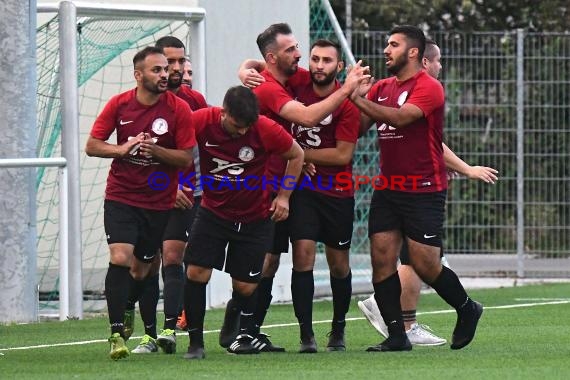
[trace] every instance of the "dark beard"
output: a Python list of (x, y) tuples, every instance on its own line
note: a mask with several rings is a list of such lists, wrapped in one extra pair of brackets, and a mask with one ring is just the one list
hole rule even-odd
[[(297, 72), (298, 68), (298, 66), (294, 67), (295, 68), (289, 67), (287, 67), (283, 68), (280, 64), (279, 67), (287, 77), (289, 77), (293, 75)], [(298, 62), (297, 63), (298, 65)]]
[(154, 94), (160, 94), (166, 91), (159, 88), (158, 83), (155, 84), (153, 83), (149, 80), (145, 78), (143, 78), (143, 87), (148, 91)]
[(401, 70), (408, 62), (408, 60), (407, 55), (401, 57), (401, 59), (397, 61), (393, 61), (393, 64), (389, 67), (387, 69), (388, 73), (392, 74), (393, 75), (397, 75)]
[(310, 72), (310, 74), (312, 82), (318, 86), (326, 86), (333, 82), (336, 78), (336, 72), (334, 72), (330, 74), (324, 75), (326, 76), (322, 79), (317, 79), (315, 76), (316, 73), (312, 72)]
[(173, 80), (170, 75), (168, 79), (168, 85), (167, 85), (169, 89), (178, 89), (182, 84), (182, 78), (180, 77), (181, 78), (177, 80)]

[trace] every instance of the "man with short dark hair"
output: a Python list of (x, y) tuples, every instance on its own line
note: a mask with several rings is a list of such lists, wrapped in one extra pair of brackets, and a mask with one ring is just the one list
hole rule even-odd
[[(253, 87), (260, 104), (260, 113), (274, 120), (290, 133), (291, 123), (313, 128), (342, 104), (359, 83), (370, 76), (364, 73), (367, 68), (358, 63), (348, 75), (343, 86), (322, 101), (306, 106), (295, 100), (292, 87), (301, 80), (307, 71), (297, 66), (301, 56), (298, 43), (289, 25), (284, 23), (271, 25), (257, 37), (257, 44), (264, 61), (246, 60), (240, 67), (240, 78), (246, 86)], [(276, 224), (273, 245), (266, 255), (258, 291), (258, 305), (254, 315), (258, 330), (263, 323), (272, 299), (272, 290), (273, 280), (279, 266), (280, 254), (288, 251), (290, 231), (286, 221)], [(220, 335), (220, 345), (226, 346), (235, 335), (237, 310), (231, 299), (226, 309), (226, 314)], [(268, 176), (279, 182), (283, 174), (285, 163), (280, 157), (272, 156), (268, 164)], [(272, 344), (267, 334), (259, 332), (255, 344), (263, 352), (284, 352), (283, 348)], [(258, 75), (248, 82), (243, 79), (250, 71)]]
[[(404, 240), (400, 255), (401, 264), (398, 269), (402, 289), (401, 300), (402, 312), (406, 333), (412, 345), (425, 346), (435, 346), (444, 345), (447, 340), (434, 334), (428, 326), (418, 323), (416, 316), (416, 311), (419, 300), (422, 282), (411, 265), (407, 245)], [(478, 179), (487, 183), (494, 183), (497, 179), (497, 170), (489, 167), (468, 165), (442, 142), (444, 159), (448, 172), (458, 172), (471, 179)], [(366, 299), (358, 302), (358, 306), (373, 327), (384, 336), (388, 338), (388, 330), (374, 298), (374, 293)], [(434, 41), (426, 38), (426, 45), (422, 60), (422, 66), (429, 75), (437, 79), (442, 68), (440, 49)], [(441, 256), (442, 264), (448, 265), (442, 248)]]
[[(157, 352), (159, 346), (166, 354), (172, 354), (176, 352), (176, 337), (175, 330), (179, 314), (182, 308), (182, 294), (184, 281), (183, 260), (185, 247), (197, 207), (200, 201), (201, 191), (194, 194), (189, 188), (184, 186), (177, 190), (175, 205), (171, 210), (164, 233), (160, 259), (154, 262), (149, 275), (151, 285), (147, 287), (145, 292), (140, 296), (139, 304), (144, 325), (145, 332), (138, 346), (130, 352), (142, 354)], [(207, 107), (206, 101), (201, 93), (182, 85), (183, 70), (185, 61), (185, 46), (179, 39), (173, 36), (164, 36), (156, 41), (155, 47), (160, 48), (168, 61), (168, 90), (183, 100), (194, 110)], [(162, 263), (164, 310), (164, 322), (162, 331), (157, 335), (156, 328), (156, 311), (159, 298), (159, 270)], [(137, 299), (131, 294), (125, 314), (125, 336), (129, 338), (133, 331), (134, 321), (134, 309)], [(196, 164), (197, 147), (193, 147), (193, 154), (194, 159), (191, 165), (179, 174), (185, 178), (200, 170)]]
[[(469, 298), (455, 273), (441, 264), (440, 258), (447, 184), (447, 174), (443, 153), (442, 141), (445, 101), (443, 88), (437, 80), (422, 70), (422, 59), (425, 48), (425, 35), (418, 27), (404, 25), (391, 30), (387, 46), (384, 50), (388, 72), (395, 76), (378, 81), (373, 87), (365, 86), (354, 92), (351, 99), (361, 112), (361, 129), (365, 132), (375, 121), (378, 126), (380, 149), (380, 171), (387, 178), (406, 178), (401, 190), (374, 190), (369, 216), (369, 230), (375, 299), (388, 330), (388, 339), (375, 346), (369, 347), (368, 351), (396, 351), (411, 350), (412, 346), (405, 332), (400, 301), (401, 287), (397, 266), (397, 261), (404, 238), (408, 245), (410, 261), (416, 273), (428, 284), (449, 304), (456, 309), (458, 317), (452, 338), (451, 349), (460, 349), (472, 342), (483, 306)], [(359, 96), (368, 93), (367, 98)]]
[[(224, 97), (223, 108), (213, 107), (196, 111), (194, 115), (194, 124), (199, 147), (202, 176), (199, 184), (204, 190), (202, 202), (193, 225), (185, 258), (187, 266), (187, 278), (184, 295), (186, 316), (189, 327), (190, 344), (184, 358), (189, 359), (201, 359), (205, 357), (203, 331), (206, 302), (206, 286), (210, 279), (213, 268), (223, 269), (231, 275), (233, 290), (232, 298), (240, 312), (239, 320), (240, 332), (227, 348), (228, 352), (236, 354), (255, 354), (260, 352), (254, 345), (256, 330), (253, 315), (256, 303), (256, 290), (261, 275), (265, 253), (270, 245), (273, 229), (273, 221), (278, 222), (286, 219), (289, 215), (289, 197), (301, 170), (303, 162), (303, 153), (301, 148), (283, 128), (273, 121), (259, 114), (257, 98), (248, 88), (237, 86), (229, 89)], [(271, 201), (266, 178), (266, 162), (271, 154), (275, 154), (285, 161), (284, 179), (287, 183), (279, 188), (276, 197)]]
[[(192, 157), (191, 150), (195, 143), (195, 136), (192, 124), (192, 112), (186, 103), (167, 90), (168, 63), (160, 48), (147, 47), (136, 54), (133, 59), (134, 71), (137, 87), (112, 98), (94, 122), (85, 150), (88, 155), (113, 159), (107, 182), (104, 219), (106, 236), (110, 251), (110, 261), (105, 283), (105, 290), (112, 336), (108, 339), (111, 345), (110, 357), (115, 360), (128, 356), (129, 352), (125, 345), (124, 322), (125, 307), (130, 293), (136, 300), (149, 284), (151, 264), (156, 258), (161, 242), (169, 211), (173, 207), (176, 197), (176, 183), (172, 181), (164, 191), (156, 191), (148, 186), (148, 180), (155, 172), (161, 172), (172, 178), (176, 178), (176, 168), (190, 165)], [(105, 142), (115, 130), (117, 134), (117, 145)]]
[[(312, 325), (312, 316), (314, 289), (314, 277), (313, 272), (316, 255), (316, 242), (323, 242), (329, 267), (333, 304), (333, 316), (327, 346), (327, 351), (345, 351), (345, 317), (349, 308), (352, 292), (349, 250), (352, 237), (354, 214), (354, 190), (352, 186), (341, 186), (338, 181), (338, 175), (352, 179), (352, 159), (359, 131), (359, 110), (346, 98), (342, 104), (312, 128), (296, 124), (291, 127), (294, 138), (304, 149), (306, 162), (314, 165), (312, 176), (303, 178), (294, 192), (291, 201), (290, 233), (293, 250), (293, 271), (291, 279), (292, 298), (296, 316), (299, 323), (301, 339), (300, 353), (313, 353), (318, 351)], [(321, 39), (314, 42), (311, 48), (309, 60), (309, 72), (305, 74), (305, 78), (293, 87), (296, 99), (306, 105), (314, 104), (330, 96), (341, 87), (336, 77), (344, 68), (339, 44), (328, 40)]]

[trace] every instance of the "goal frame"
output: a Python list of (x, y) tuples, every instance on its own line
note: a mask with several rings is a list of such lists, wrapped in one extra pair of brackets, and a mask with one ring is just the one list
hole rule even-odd
[(205, 9), (198, 7), (96, 3), (63, 1), (59, 3), (37, 4), (37, 13), (57, 13), (59, 17), (59, 71), (61, 106), (61, 132), (62, 154), (67, 163), (67, 180), (68, 196), (67, 219), (69, 227), (65, 240), (59, 243), (67, 246), (62, 251), (67, 257), (60, 257), (59, 308), (59, 319), (83, 319), (82, 251), (81, 224), (79, 110), (77, 35), (77, 17), (105, 17), (111, 19), (160, 19), (189, 22), (193, 41), (190, 48), (195, 74), (193, 78), (193, 87), (205, 95), (206, 64), (205, 59)]

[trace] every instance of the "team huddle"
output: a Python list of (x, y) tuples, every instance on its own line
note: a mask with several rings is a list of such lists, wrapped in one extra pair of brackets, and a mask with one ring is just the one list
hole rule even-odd
[[(206, 288), (214, 268), (230, 274), (233, 288), (218, 341), (232, 355), (285, 351), (260, 330), (272, 300), (271, 291), (281, 254), (292, 244), (293, 262), (291, 289), (295, 315), (299, 323), (300, 353), (319, 352), (312, 322), (316, 244), (322, 241), (329, 267), (333, 302), (333, 316), (326, 351), (346, 351), (345, 320), (352, 294), (352, 278), (349, 257), (354, 217), (354, 187), (339, 183), (339, 178), (352, 177), (352, 159), (358, 138), (375, 124), (378, 131), (381, 177), (388, 181), (398, 178), (398, 187), (375, 186), (369, 216), (373, 295), (358, 304), (368, 320), (386, 339), (366, 351), (407, 351), (414, 345), (439, 345), (447, 343), (416, 322), (415, 313), (422, 279), (458, 312), (450, 348), (460, 349), (471, 343), (484, 308), (468, 296), (456, 274), (445, 263), (442, 238), (448, 174), (454, 171), (492, 184), (497, 178), (494, 168), (467, 165), (443, 143), (444, 91), (437, 77), (441, 68), (439, 48), (416, 26), (399, 26), (392, 30), (384, 52), (390, 77), (373, 83), (368, 67), (359, 62), (349, 69), (342, 85), (335, 79), (344, 68), (339, 45), (331, 40), (316, 40), (311, 47), (308, 71), (298, 66), (302, 54), (288, 24), (272, 24), (256, 38), (263, 60), (245, 60), (237, 74), (244, 85), (229, 88), (220, 107), (208, 106), (203, 96), (191, 88), (191, 73), (183, 42), (172, 36), (163, 37), (153, 46), (142, 49), (133, 58), (136, 88), (113, 97), (95, 121), (85, 148), (87, 155), (112, 159), (104, 203), (104, 225), (110, 252), (105, 288), (111, 333), (110, 356), (114, 361), (132, 354), (176, 353), (178, 326), (189, 332), (189, 344), (184, 359), (203, 359)], [(137, 301), (145, 332), (138, 346), (130, 352), (125, 343), (133, 333)], [(164, 326), (157, 334), (157, 310), (160, 272), (163, 278)], [(192, 178), (188, 181), (171, 181), (159, 191), (148, 183), (158, 172), (172, 178)], [(106, 142), (114, 131), (118, 139), (116, 144)]]

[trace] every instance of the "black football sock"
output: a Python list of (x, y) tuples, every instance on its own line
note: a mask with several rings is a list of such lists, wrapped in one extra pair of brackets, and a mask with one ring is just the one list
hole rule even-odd
[(185, 302), (184, 305), (188, 325), (188, 329), (190, 340), (190, 345), (196, 347), (204, 347), (203, 331), (206, 303), (206, 283), (200, 283), (187, 279), (185, 285), (184, 298)]
[(173, 330), (176, 328), (176, 324), (179, 313), (179, 306), (182, 293), (184, 289), (184, 275), (182, 265), (169, 265), (164, 268), (164, 285), (163, 289), (164, 307), (165, 320), (164, 323), (164, 329), (169, 329)]
[(146, 279), (146, 287), (139, 300), (139, 306), (141, 317), (143, 321), (146, 334), (154, 338), (157, 338), (157, 306), (159, 298), (159, 275), (157, 274)]
[(459, 312), (465, 305), (469, 304), (469, 298), (465, 290), (454, 271), (442, 265), (442, 270), (440, 274), (432, 284), (429, 284), (438, 294), (445, 301)]
[(314, 278), (312, 270), (300, 272), (293, 270), (291, 278), (291, 287), (294, 310), (300, 326), (301, 338), (307, 338), (315, 335), (312, 327), (312, 317), (314, 288)]
[(262, 277), (259, 283), (256, 291), (257, 293), (257, 304), (255, 308), (254, 315), (254, 320), (258, 330), (263, 324), (272, 300), (272, 289), (274, 277)]
[(396, 335), (396, 336), (405, 334), (400, 301), (401, 291), (401, 286), (398, 272), (396, 271), (394, 274), (382, 281), (373, 284), (375, 293), (374, 296), (379, 309), (386, 324), (390, 335)]
[(248, 334), (252, 336), (257, 335), (254, 320), (254, 311), (256, 307), (257, 301), (257, 291), (254, 291), (251, 295), (247, 296), (235, 292), (233, 297), (237, 302), (241, 310), (240, 317), (240, 334)]
[(348, 274), (345, 278), (336, 278), (330, 275), (330, 279), (333, 301), (333, 310), (332, 331), (344, 331), (345, 323), (345, 317), (349, 309), (352, 292), (352, 274), (350, 270)]
[(108, 311), (108, 315), (112, 334), (117, 333), (124, 337), (124, 314), (129, 292), (130, 275), (128, 267), (121, 266), (109, 263), (109, 265), (105, 280), (105, 292)]

